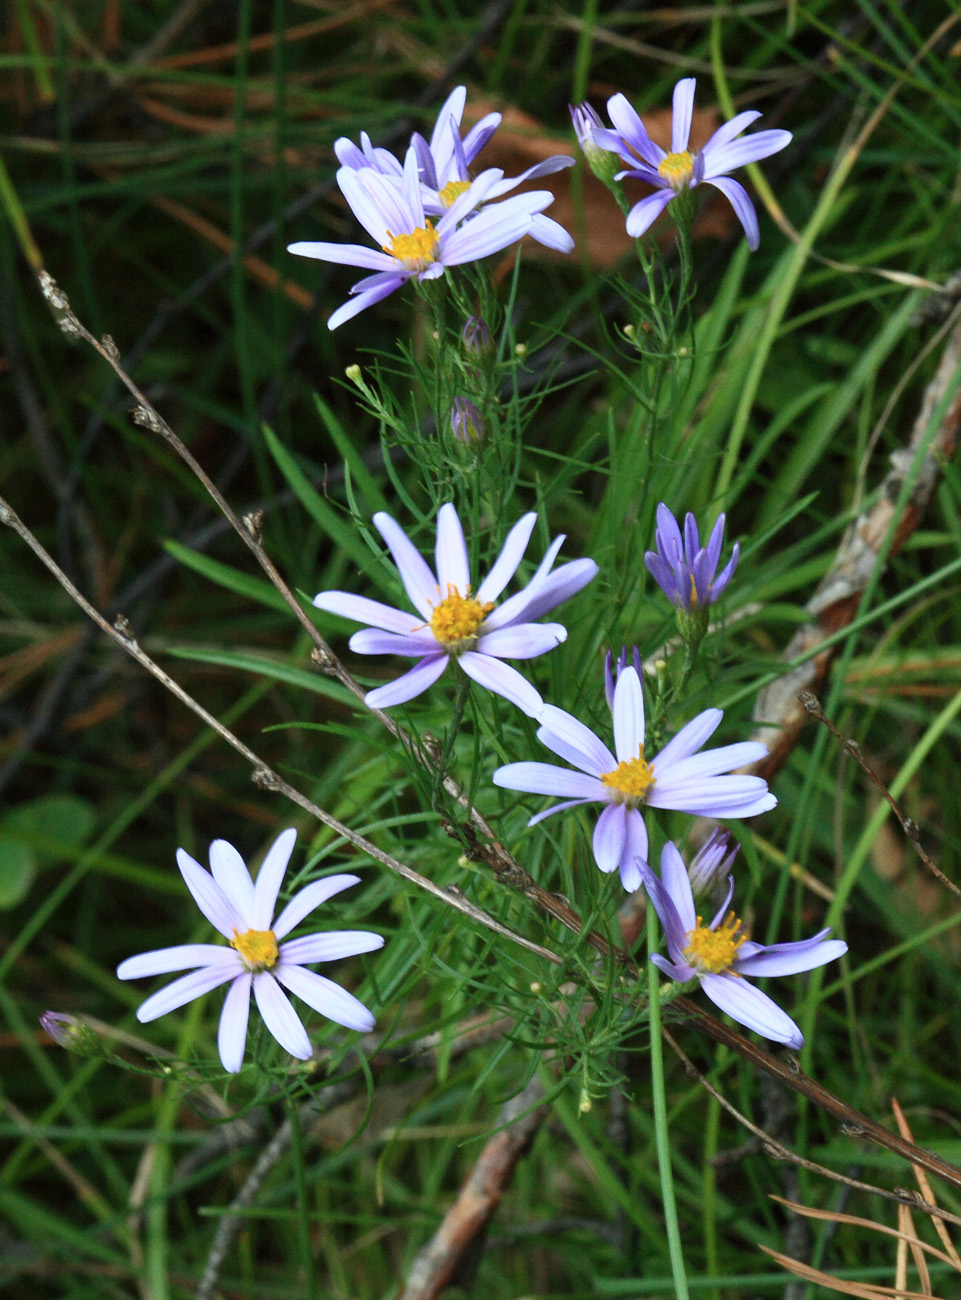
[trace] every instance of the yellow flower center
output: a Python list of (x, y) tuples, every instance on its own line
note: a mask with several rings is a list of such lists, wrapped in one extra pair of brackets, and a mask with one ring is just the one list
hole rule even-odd
[(702, 918), (698, 915), (696, 928), (688, 934), (688, 945), (683, 952), (684, 958), (701, 974), (718, 974), (729, 970), (736, 958), (738, 950), (748, 937), (741, 932), (741, 922), (732, 911), (722, 925), (714, 930), (702, 925)]
[(645, 761), (643, 746), (639, 745), (639, 757), (620, 762), (615, 770), (600, 775), (601, 783), (614, 792), (616, 802), (635, 805), (645, 800), (651, 787), (656, 783), (653, 765)]
[(248, 970), (255, 973), (273, 967), (279, 959), (279, 952), (275, 934), (272, 930), (261, 931), (251, 929), (242, 934), (234, 929), (234, 937), (229, 944), (237, 951)]
[(667, 154), (658, 167), (658, 173), (676, 193), (688, 185), (693, 175), (694, 155), (689, 149), (682, 152)]
[(476, 641), (479, 630), (484, 620), (494, 607), (494, 602), (479, 602), (470, 595), (470, 587), (462, 597), (453, 584), (448, 584), (448, 593), (446, 598), (434, 608), (430, 621), (431, 630), (438, 641), (452, 651), (467, 649)]
[(439, 237), (428, 219), (423, 227), (419, 227), (408, 234), (393, 235), (388, 229), (387, 233), (390, 243), (383, 245), (383, 249), (401, 263), (408, 271), (424, 271), (437, 260), (440, 244)]
[(449, 181), (439, 192), (439, 198), (445, 209), (449, 209), (459, 197), (469, 189), (471, 181)]

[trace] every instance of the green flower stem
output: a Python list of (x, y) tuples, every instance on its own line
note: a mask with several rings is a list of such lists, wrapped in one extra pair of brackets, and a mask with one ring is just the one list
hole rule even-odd
[[(671, 1164), (663, 1065), (663, 1048), (661, 1030), (659, 973), (655, 965), (648, 960), (648, 1005), (650, 1032), (652, 1097), (657, 1152), (663, 1205), (676, 1300), (690, 1300), (680, 1235)], [(647, 950), (650, 955), (655, 949), (658, 941), (657, 918), (653, 907), (648, 899), (646, 922)]]
[(297, 1193), (297, 1213), (298, 1241), (305, 1278), (308, 1300), (316, 1300), (317, 1295), (314, 1259), (311, 1245), (309, 1200), (304, 1153), (303, 1138), (297, 1104), (293, 1097), (289, 1095), (285, 1098), (291, 1134), (291, 1149)]

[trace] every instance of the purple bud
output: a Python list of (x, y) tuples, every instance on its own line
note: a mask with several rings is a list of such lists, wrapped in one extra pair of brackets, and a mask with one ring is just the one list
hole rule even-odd
[(485, 431), (482, 416), (477, 406), (468, 399), (457, 395), (454, 400), (450, 414), (451, 427), (455, 438), (466, 446), (478, 445), (483, 439)]
[(696, 906), (709, 903), (716, 907), (724, 895), (735, 858), (739, 850), (739, 845), (734, 843), (728, 831), (716, 827), (688, 865), (688, 875)]
[(485, 359), (491, 355), (493, 348), (493, 337), (490, 329), (486, 322), (480, 317), (471, 314), (465, 323), (461, 333), (462, 344), (466, 352), (479, 360)]
[(40, 1015), (40, 1024), (47, 1034), (61, 1047), (76, 1054), (84, 1056), (98, 1055), (102, 1053), (102, 1045), (96, 1033), (85, 1020), (71, 1014), (49, 1010)]

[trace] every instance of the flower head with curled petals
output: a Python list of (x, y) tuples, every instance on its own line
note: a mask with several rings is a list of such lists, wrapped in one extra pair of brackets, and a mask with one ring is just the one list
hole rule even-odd
[(657, 507), (656, 551), (645, 552), (644, 564), (673, 605), (686, 614), (703, 614), (722, 594), (736, 570), (739, 558), (739, 543), (734, 543), (730, 560), (721, 573), (717, 573), (724, 538), (725, 514), (719, 515), (706, 546), (701, 548), (697, 521), (689, 511), (684, 520), (683, 534), (676, 518), (663, 502)]
[(480, 173), (435, 221), (427, 214), (414, 147), (410, 147), (401, 176), (373, 168), (340, 167), (336, 181), (353, 212), (378, 247), (374, 249), (360, 245), (302, 241), (288, 246), (288, 252), (330, 262), (361, 267), (375, 272), (353, 285), (350, 299), (330, 315), (327, 328), (333, 329), (412, 280), (425, 281), (441, 277), (448, 268), (481, 259), (501, 250), (531, 232), (533, 219), (554, 200), (551, 191), (534, 191), (489, 204), (480, 213), (476, 210), (488, 200), (504, 176), (497, 168)]
[(224, 1069), (234, 1074), (241, 1069), (245, 1046), (251, 991), (270, 1034), (292, 1055), (305, 1061), (312, 1053), (310, 1040), (283, 987), (332, 1021), (361, 1032), (369, 1032), (376, 1022), (366, 1007), (342, 987), (306, 968), (309, 964), (331, 961), (379, 949), (384, 941), (380, 935), (363, 931), (331, 931), (283, 942), (288, 934), (320, 904), (360, 880), (356, 875), (335, 875), (313, 882), (298, 892), (274, 920), (276, 900), (296, 838), (296, 829), (282, 831), (269, 849), (254, 883), (240, 853), (225, 840), (215, 840), (210, 847), (211, 874), (180, 848), (177, 854), (178, 867), (203, 916), (228, 940), (228, 945), (188, 944), (144, 953), (121, 962), (116, 974), (124, 980), (186, 970), (190, 972), (149, 997), (137, 1011), (138, 1020), (147, 1023), (226, 983), (230, 983), (220, 1018), (217, 1046)]
[(683, 982), (697, 979), (706, 995), (735, 1020), (771, 1040), (799, 1050), (805, 1041), (796, 1023), (767, 996), (743, 978), (790, 975), (814, 969), (842, 956), (848, 949), (843, 941), (825, 939), (831, 929), (823, 929), (809, 939), (766, 946), (749, 940), (740, 921), (729, 909), (733, 893), (733, 877), (729, 877), (724, 901), (708, 925), (697, 915), (688, 871), (675, 845), (669, 841), (662, 850), (660, 879), (646, 864), (643, 868), (644, 883), (665, 931), (670, 959), (655, 953), (650, 959), (673, 980)]
[(372, 708), (387, 708), (414, 699), (439, 678), (453, 657), (472, 680), (511, 701), (533, 718), (538, 716), (544, 704), (538, 692), (518, 671), (501, 661), (506, 658), (529, 659), (549, 651), (566, 639), (566, 630), (561, 624), (538, 624), (533, 621), (583, 589), (597, 573), (597, 564), (588, 558), (572, 561), (551, 572), (564, 536), (555, 539), (528, 585), (498, 606), (496, 602), (521, 562), (538, 516), (529, 512), (513, 527), (493, 568), (476, 589), (472, 585), (464, 534), (454, 506), (447, 502), (437, 514), (436, 576), (397, 523), (385, 513), (375, 514), (373, 522), (388, 545), (416, 615), (341, 591), (318, 593), (314, 606), (370, 626), (352, 635), (349, 647), (359, 654), (397, 654), (416, 658), (421, 662), (394, 682), (367, 693), (365, 702)]
[(642, 883), (641, 867), (647, 860), (648, 838), (642, 810), (646, 806), (720, 818), (753, 816), (774, 807), (777, 802), (761, 777), (727, 774), (766, 755), (767, 747), (758, 742), (744, 742), (698, 753), (724, 717), (718, 709), (707, 709), (691, 721), (652, 759), (645, 758), (645, 725), (643, 695), (638, 673), (634, 666), (625, 666), (619, 671), (613, 697), (614, 754), (590, 729), (563, 710), (547, 705), (541, 715), (538, 737), (545, 746), (580, 770), (576, 771), (538, 762), (519, 762), (499, 768), (492, 777), (495, 785), (536, 794), (561, 796), (565, 801), (531, 817), (528, 826), (574, 805), (596, 802), (605, 803), (594, 830), (593, 849), (596, 865), (605, 873), (618, 869), (625, 889), (634, 890)]
[(615, 129), (594, 130), (595, 147), (616, 151), (628, 166), (617, 178), (632, 177), (653, 186), (656, 190), (631, 208), (627, 218), (627, 232), (634, 238), (642, 236), (674, 198), (702, 184), (710, 184), (726, 195), (743, 227), (751, 250), (758, 248), (760, 236), (756, 213), (744, 188), (726, 174), (731, 170), (777, 153), (789, 144), (793, 134), (784, 130), (767, 130), (739, 139), (744, 129), (762, 115), (756, 111), (744, 111), (718, 129), (700, 151), (692, 151), (689, 144), (696, 79), (684, 78), (674, 88), (671, 151), (665, 151), (650, 138), (639, 116), (622, 93), (608, 100), (608, 113)]
[[(494, 135), (502, 120), (500, 113), (488, 113), (462, 137), (461, 122), (466, 103), (466, 87), (460, 86), (454, 89), (440, 109), (429, 140), (417, 132), (412, 136), (411, 145), (416, 153), (425, 212), (439, 218), (472, 186), (471, 168), (476, 158)], [(335, 142), (335, 151), (342, 166), (354, 170), (370, 168), (396, 179), (402, 175), (404, 168), (387, 150), (374, 148), (366, 134), (362, 132), (360, 148), (344, 137)], [(466, 213), (468, 217), (483, 204), (499, 200), (521, 184), (573, 165), (574, 158), (564, 155), (555, 155), (535, 164), (516, 177), (504, 177), (502, 171), (490, 190), (477, 197), (474, 208)], [(528, 233), (538, 242), (557, 251), (568, 253), (575, 247), (572, 238), (559, 224), (538, 211), (532, 217)]]

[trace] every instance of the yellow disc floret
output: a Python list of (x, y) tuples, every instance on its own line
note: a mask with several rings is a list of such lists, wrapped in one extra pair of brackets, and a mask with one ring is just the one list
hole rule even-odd
[(494, 602), (480, 602), (473, 598), (468, 587), (463, 597), (453, 584), (448, 584), (446, 598), (434, 608), (430, 621), (430, 627), (436, 639), (450, 651), (469, 649), (476, 642), (481, 624), (494, 607)]
[(698, 915), (696, 928), (688, 934), (688, 945), (683, 952), (683, 957), (701, 974), (718, 974), (729, 970), (747, 936), (741, 932), (741, 922), (732, 911), (722, 925), (713, 930), (702, 925), (702, 918)]
[(234, 937), (229, 944), (235, 948), (248, 970), (256, 973), (273, 967), (279, 959), (279, 952), (276, 937), (272, 930), (249, 930), (242, 934), (234, 929)]
[(427, 219), (425, 226), (416, 228), (408, 234), (393, 235), (388, 229), (389, 244), (383, 245), (383, 250), (392, 256), (408, 270), (417, 272), (424, 271), (437, 260), (441, 241), (431, 222)]
[(694, 155), (689, 149), (682, 152), (667, 154), (660, 163), (657, 170), (662, 179), (676, 192), (687, 187), (693, 175)]
[(614, 770), (602, 774), (600, 778), (602, 783), (613, 792), (615, 801), (635, 806), (646, 799), (650, 789), (655, 784), (654, 765), (645, 761), (643, 746), (640, 744), (638, 757), (620, 762)]
[(449, 209), (460, 196), (470, 188), (471, 181), (455, 181), (451, 180), (439, 192), (439, 199), (445, 209)]

